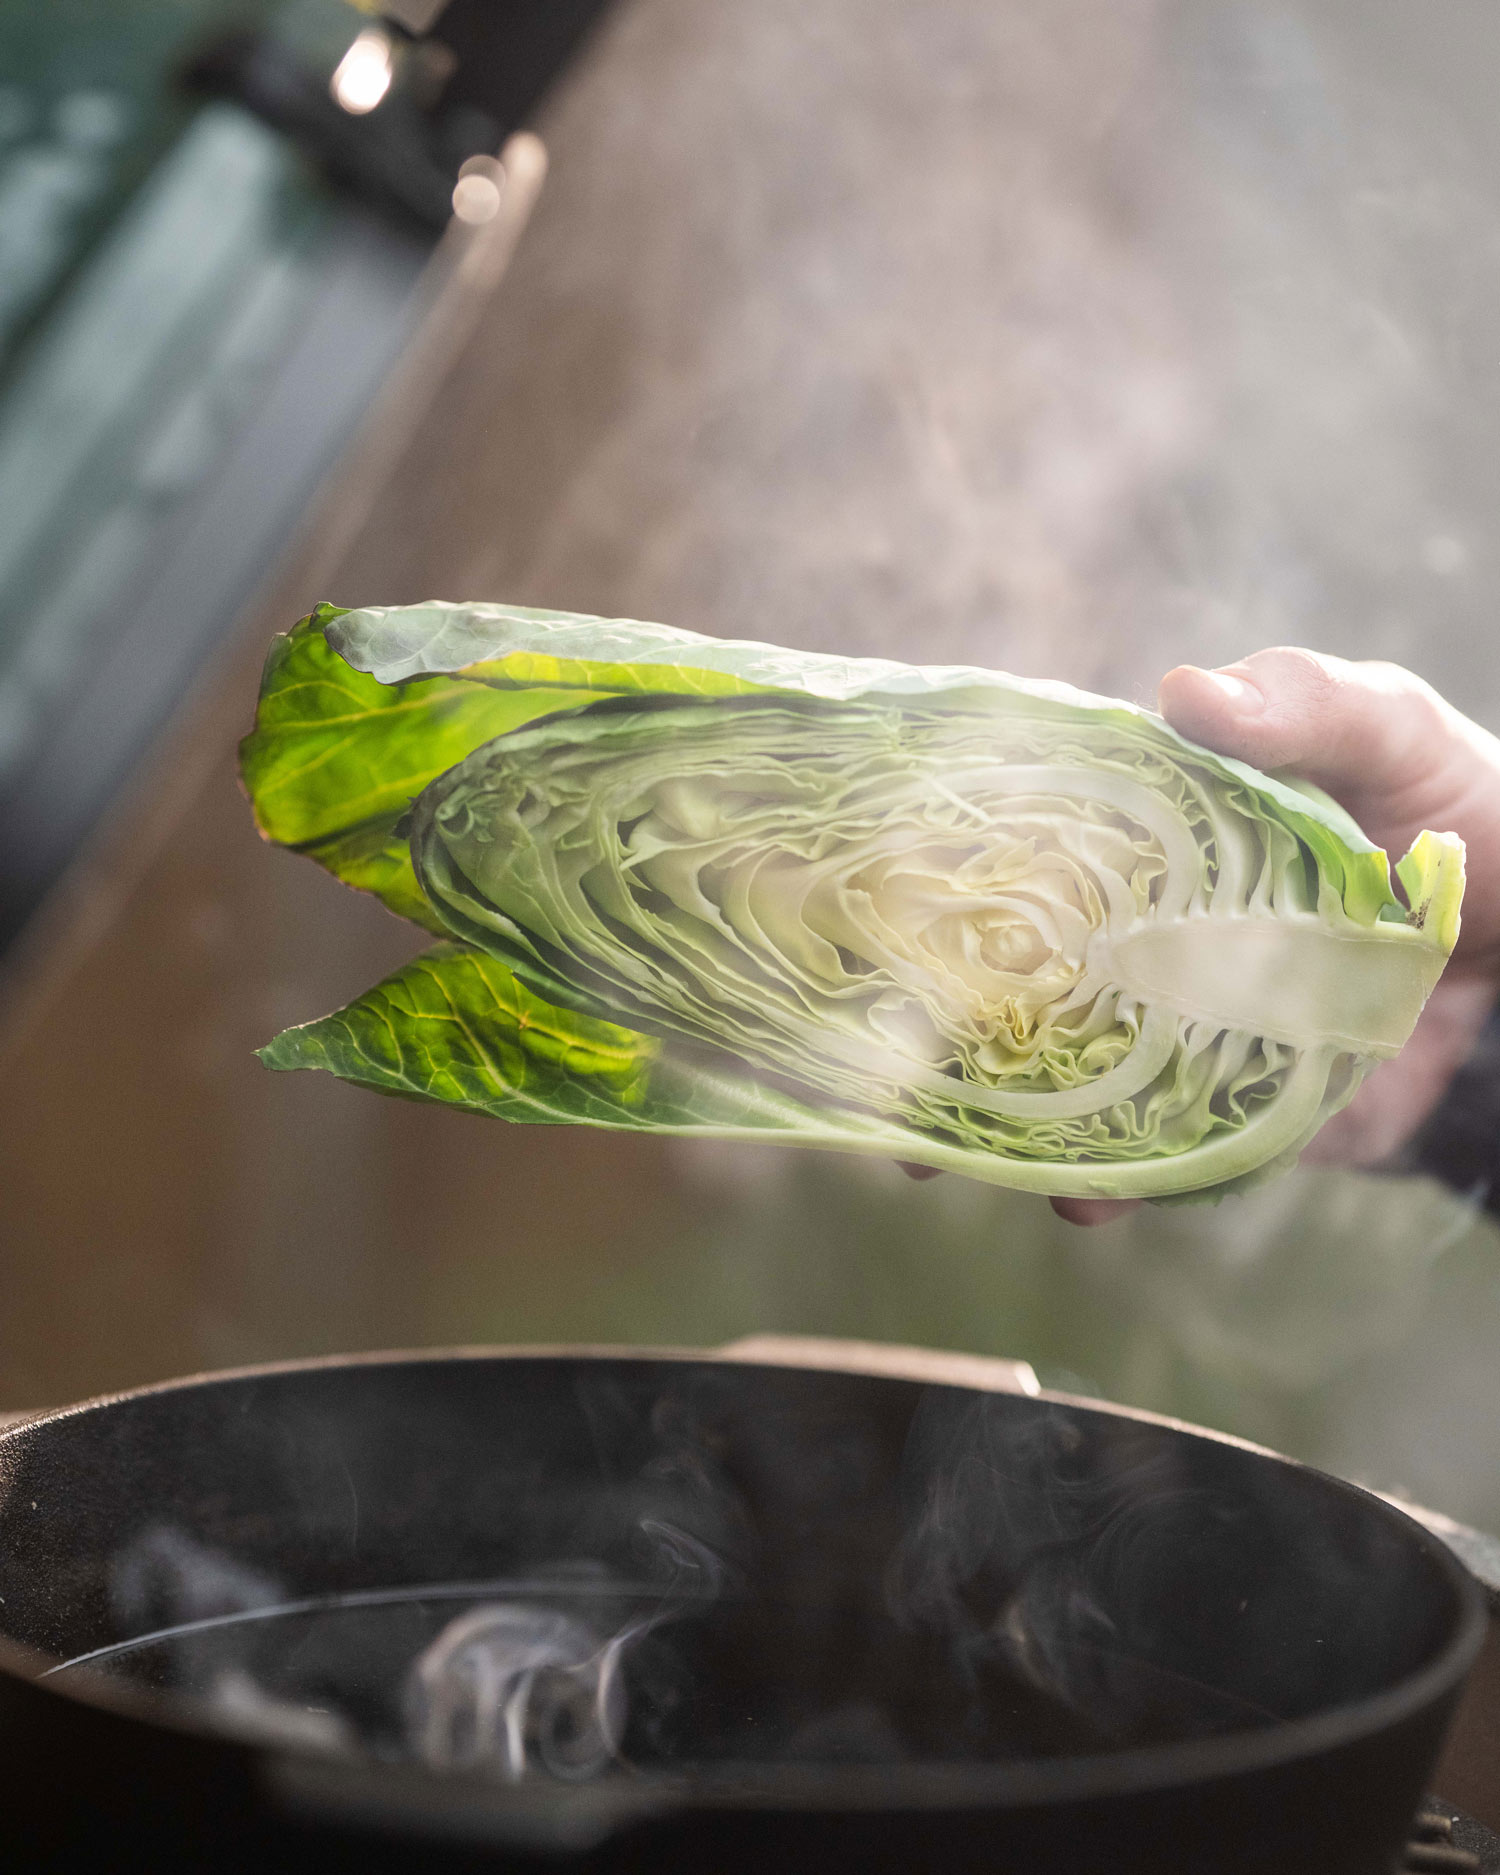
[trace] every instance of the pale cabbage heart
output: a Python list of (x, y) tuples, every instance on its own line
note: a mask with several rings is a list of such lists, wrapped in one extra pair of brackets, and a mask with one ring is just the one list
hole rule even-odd
[(1133, 705), (981, 669), (843, 659), (635, 621), (439, 602), (346, 613), (323, 606), (273, 647), (242, 767), (259, 825), (444, 940), (344, 1010), (279, 1036), (262, 1054), (275, 1068), (318, 1067), (391, 1093), (518, 1119), (806, 1145), (914, 1161), (1035, 1192), (1162, 1198), (1222, 1193), (1288, 1163), (1376, 1062), (1400, 1050), (1456, 941), (1463, 884), (1462, 842), (1425, 832), (1395, 867), (1326, 796), (1197, 747)]
[(1150, 757), (1119, 732), (1096, 735), (1084, 758), (1071, 727), (1000, 720), (986, 711), (751, 701), (629, 710), (613, 704), (518, 731), (482, 749), (426, 791), (412, 831), (419, 878), (451, 929), (614, 1017), (706, 1043), (834, 1099), (906, 1112), (927, 1130), (1016, 1156), (1083, 1168), (1252, 1143), (1259, 1163), (1298, 1147), (1375, 1059), (1399, 1048), (1443, 964), (1442, 952), (1403, 922), (1358, 922), (1331, 903), (1294, 830), (1188, 763)]

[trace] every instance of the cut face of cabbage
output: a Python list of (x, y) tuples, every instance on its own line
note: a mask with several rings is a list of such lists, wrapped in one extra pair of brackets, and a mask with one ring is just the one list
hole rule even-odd
[[(593, 1101), (595, 1123), (787, 1140), (897, 1156), (1047, 1193), (1159, 1196), (1216, 1191), (1289, 1161), (1377, 1059), (1395, 1054), (1408, 1036), (1457, 936), (1463, 849), (1451, 836), (1424, 835), (1398, 869), (1408, 905), (1393, 894), (1385, 858), (1331, 802), (1200, 750), (1130, 706), (982, 672), (855, 664), (620, 623), (483, 608), (424, 607), (308, 620), (298, 650), (395, 696), (472, 712), (477, 698), (545, 697), (534, 721), (504, 729), (428, 779), (391, 843), (406, 842), (412, 870), (387, 897), (452, 937), (421, 980), (476, 983), (475, 958), (514, 976), (565, 1033), (570, 1018), (634, 1040), (632, 1091)], [(394, 1008), (397, 978), (348, 1010), (277, 1039), (271, 1066), (323, 1065), (369, 1084), (520, 1117), (538, 1068), (513, 1011), (450, 1024), (435, 1057), (415, 1013)], [(295, 748), (258, 728), (247, 747), (247, 779), (284, 806)], [(274, 660), (261, 710), (287, 696)], [(588, 707), (557, 709), (569, 686)]]

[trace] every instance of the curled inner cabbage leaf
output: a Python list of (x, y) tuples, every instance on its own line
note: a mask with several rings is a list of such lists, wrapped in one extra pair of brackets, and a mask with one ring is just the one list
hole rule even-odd
[[(983, 672), (867, 664), (706, 640), (665, 628), (490, 608), (426, 607), (308, 620), (299, 657), (343, 664), (352, 680), (419, 703), (447, 738), (484, 728), (485, 695), (512, 707), (510, 722), (424, 781), (407, 816), (343, 826), (338, 800), (309, 808), (302, 770), (287, 738), (286, 687), (270, 680), (246, 762), (252, 797), (318, 831), (306, 848), (360, 885), (380, 882), (337, 855), (388, 852), (383, 896), (455, 941), (339, 1015), (286, 1034), (265, 1053), (272, 1066), (316, 1065), (389, 1090), (501, 1113), (879, 1151), (1046, 1193), (1161, 1196), (1216, 1192), (1290, 1160), (1375, 1061), (1400, 1050), (1456, 939), (1463, 850), (1453, 837), (1425, 833), (1398, 868), (1407, 904), (1393, 893), (1385, 857), (1332, 802), (1196, 748), (1131, 706)], [(572, 1079), (590, 1082), (583, 1112), (556, 1048), (541, 1062), (537, 1010), (556, 1034), (578, 1033)], [(417, 980), (456, 991), (426, 1019), (409, 1006)], [(394, 719), (380, 707), (365, 743), (388, 750)], [(534, 1007), (528, 1022), (517, 996), (493, 992), (512, 977)], [(535, 718), (511, 728), (517, 699), (530, 697)]]

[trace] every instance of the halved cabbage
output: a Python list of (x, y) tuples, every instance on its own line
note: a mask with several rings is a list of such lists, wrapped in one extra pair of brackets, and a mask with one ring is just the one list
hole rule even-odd
[[(318, 1065), (371, 1085), (500, 1113), (878, 1151), (1041, 1192), (1158, 1197), (1218, 1190), (1291, 1160), (1372, 1063), (1403, 1045), (1457, 938), (1463, 847), (1450, 835), (1424, 834), (1398, 868), (1408, 905), (1393, 893), (1385, 857), (1330, 800), (1197, 748), (1132, 706), (973, 669), (923, 669), (723, 643), (660, 627), (492, 607), (426, 607), (315, 615), (273, 655), (258, 729), (246, 745), (246, 779), (273, 838), (277, 813), (321, 829), (314, 855), (460, 941), (415, 969), (424, 984), (475, 985), (511, 971), (546, 1011), (551, 1050), (540, 1062), (512, 996), (436, 1018), (407, 1006), (416, 977), (406, 972), (346, 1011), (278, 1038), (264, 1056), (275, 1067)], [(374, 687), (365, 742), (391, 753), (390, 699), (408, 698), (449, 726), (481, 717), (485, 694), (510, 710), (504, 729), (431, 777), (402, 752), (421, 789), (400, 826), (387, 800), (374, 827), (306, 796), (332, 771), (365, 772), (345, 742), (319, 762), (301, 760), (330, 722), (299, 717), (279, 673), (300, 657)], [(581, 1048), (570, 1070), (555, 1044), (573, 1021), (624, 1040), (609, 1094)], [(537, 1112), (539, 1077), (591, 1079), (586, 1111)], [(375, 847), (388, 853), (380, 878), (338, 860)], [(528, 695), (537, 720), (510, 727)]]

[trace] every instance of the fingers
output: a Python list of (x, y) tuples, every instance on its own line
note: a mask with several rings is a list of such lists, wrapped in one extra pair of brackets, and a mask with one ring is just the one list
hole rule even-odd
[(1160, 688), (1161, 711), (1174, 728), (1193, 739), (1264, 769), (1292, 769), (1342, 798), (1353, 792), (1390, 799), (1421, 789), (1432, 775), (1435, 757), (1454, 732), (1457, 716), (1425, 682), (1397, 666), (1381, 663), (1355, 663), (1301, 649), (1281, 647), (1259, 652), (1216, 672), (1183, 665), (1167, 674)]
[(1052, 1197), (1050, 1202), (1055, 1214), (1074, 1225), (1089, 1227), (1108, 1223), (1134, 1210), (1141, 1201), (1132, 1199), (1100, 1199), (1092, 1200), (1067, 1197)]
[(1257, 652), (1217, 672), (1179, 666), (1161, 681), (1161, 711), (1174, 728), (1198, 742), (1260, 768), (1293, 772), (1321, 786), (1351, 812), (1369, 837), (1396, 859), (1425, 828), (1459, 834), (1468, 850), (1463, 929), (1455, 959), (1459, 969), (1493, 979), (1500, 970), (1500, 741), (1456, 709), (1421, 679), (1393, 664), (1351, 662), (1301, 649), (1283, 647)]
[[(1081, 1226), (1089, 1227), (1107, 1223), (1134, 1210), (1139, 1200), (1092, 1200), (1062, 1197), (1053, 1197), (1050, 1202), (1055, 1213), (1066, 1221)], [(898, 1161), (901, 1170), (914, 1180), (923, 1181), (940, 1175), (937, 1169)]]

